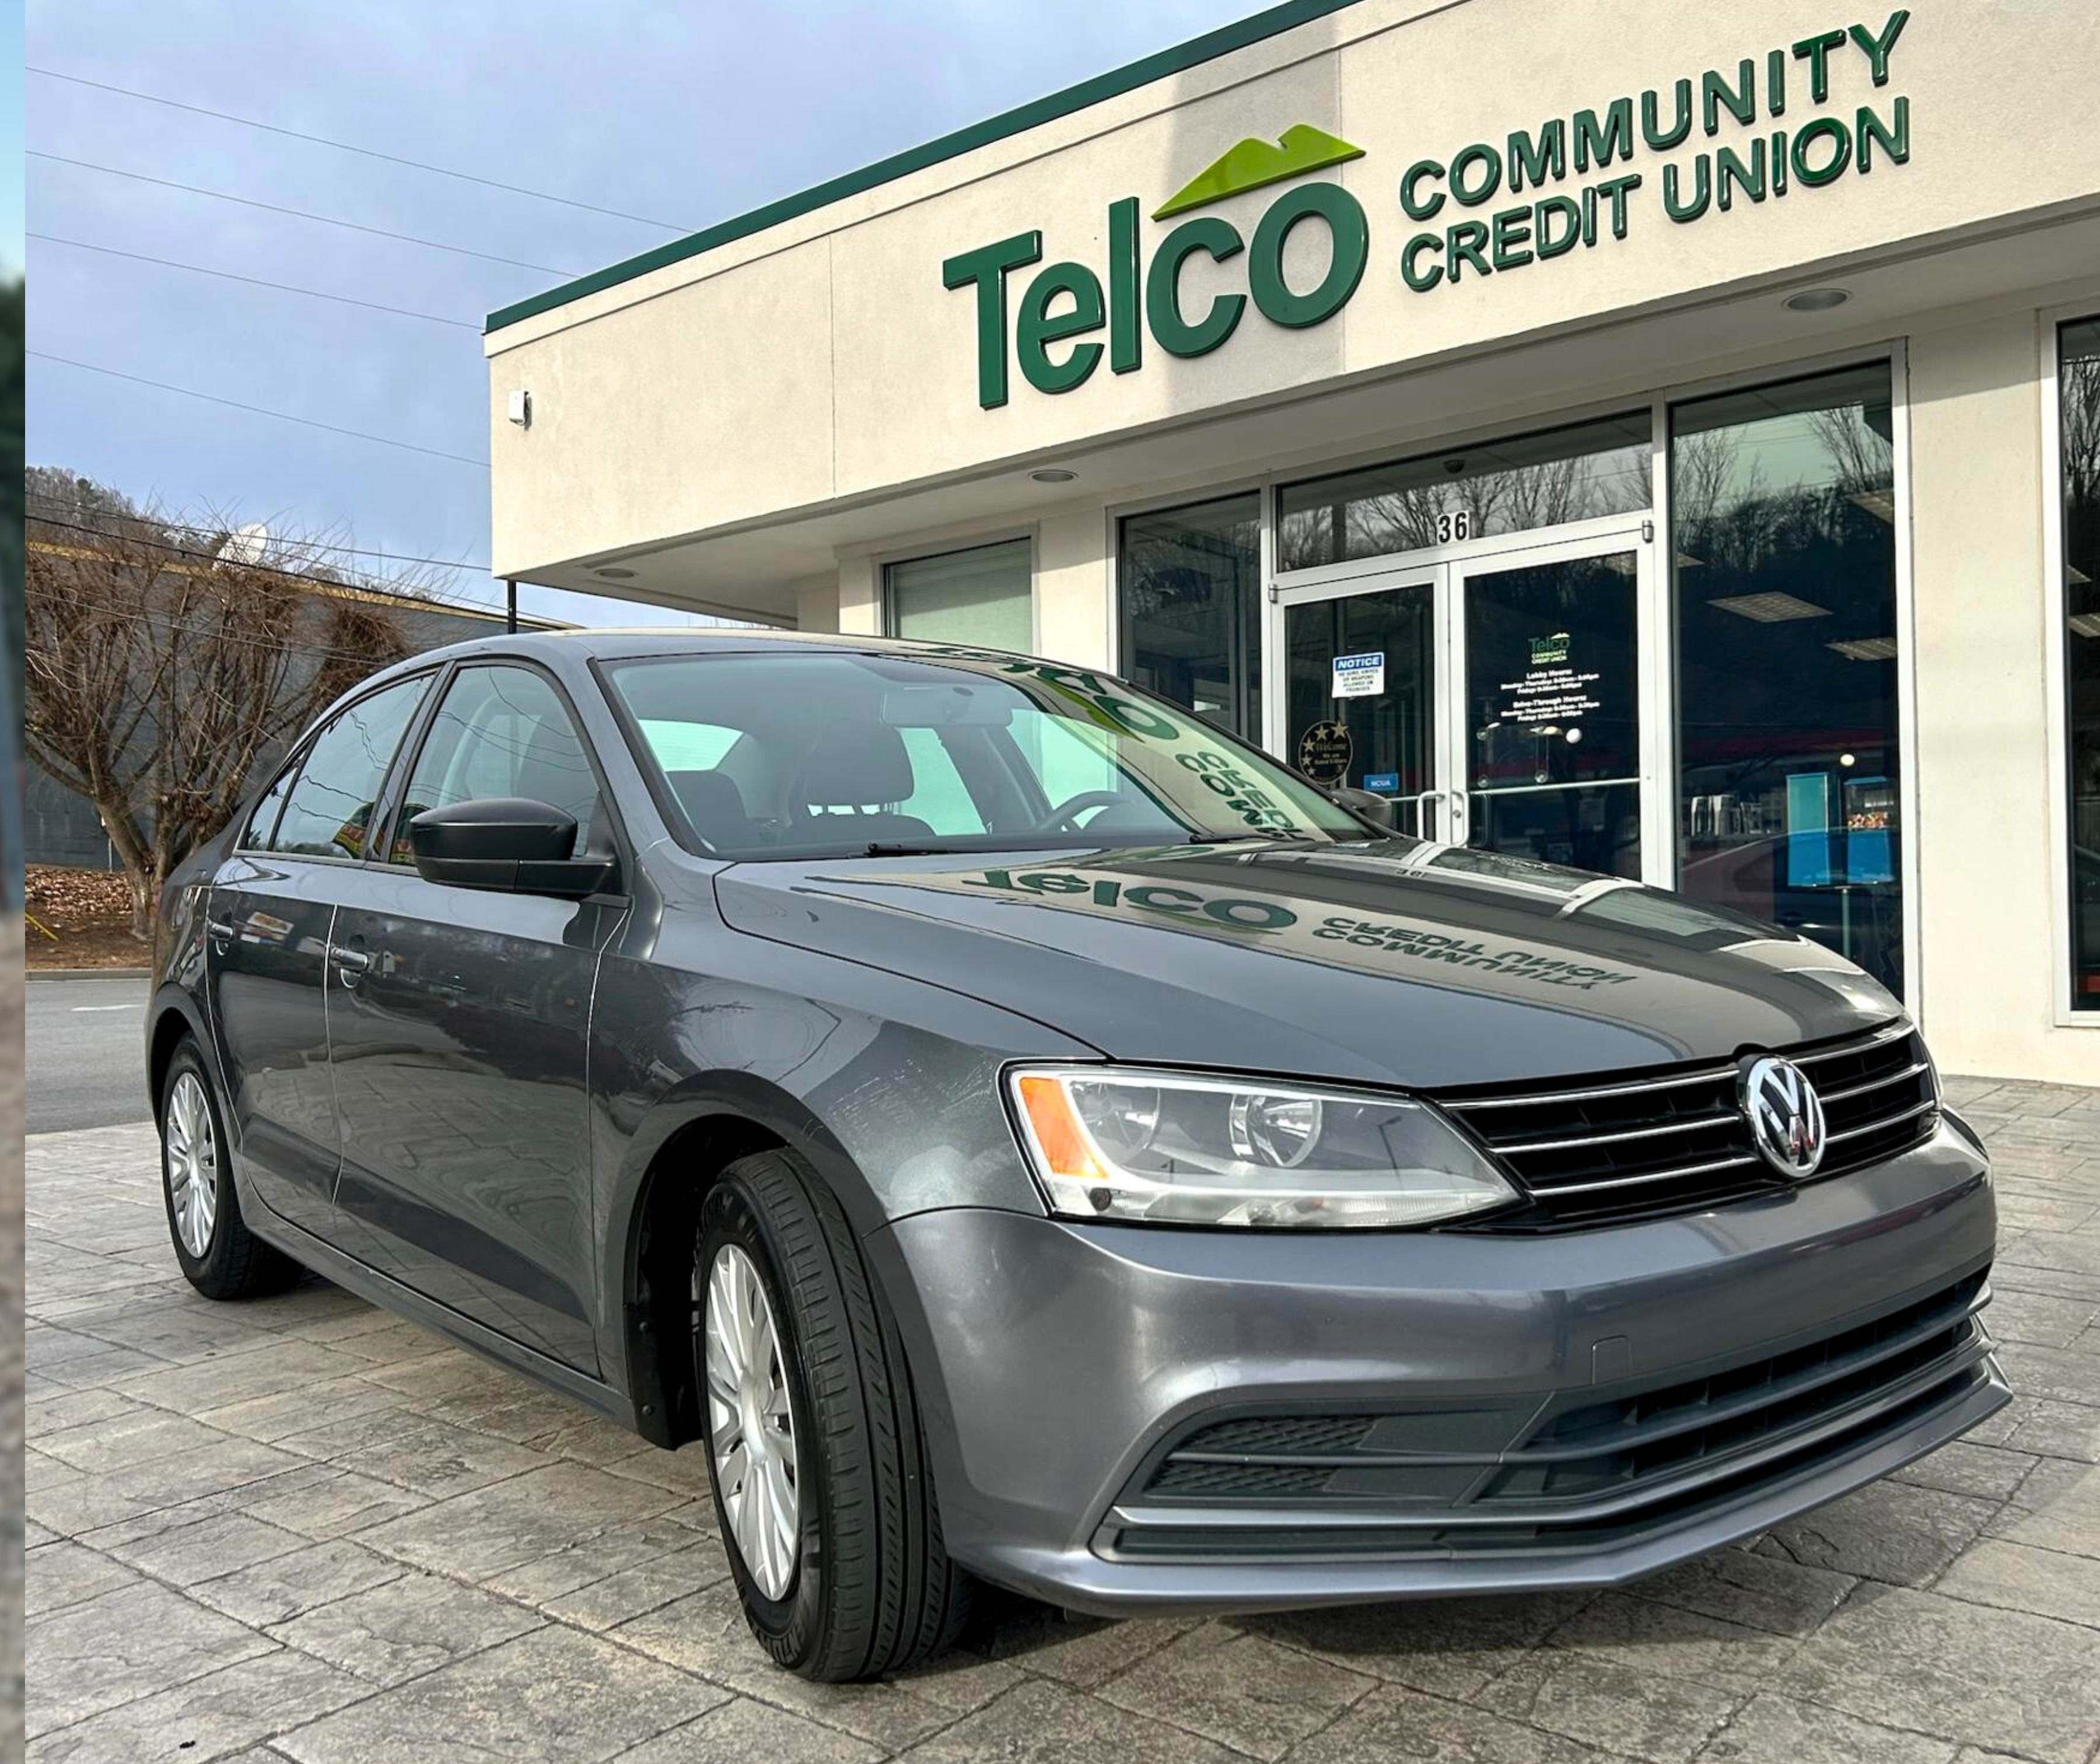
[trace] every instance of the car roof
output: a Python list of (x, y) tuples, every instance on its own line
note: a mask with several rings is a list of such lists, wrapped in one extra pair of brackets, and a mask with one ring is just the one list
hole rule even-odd
[[(723, 627), (694, 628), (655, 627), (581, 628), (496, 633), (419, 653), (386, 671), (389, 673), (412, 672), (456, 659), (492, 655), (514, 655), (550, 661), (557, 659), (618, 659), (828, 649), (844, 653), (920, 655), (930, 659), (958, 659), (958, 646), (869, 635), (802, 632), (775, 627)], [(1028, 661), (1041, 659), (1017, 654), (1012, 659)]]

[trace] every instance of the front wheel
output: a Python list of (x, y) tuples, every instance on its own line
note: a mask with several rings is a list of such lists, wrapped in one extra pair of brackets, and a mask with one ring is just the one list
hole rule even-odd
[(846, 1681), (900, 1669), (943, 1649), (965, 1616), (971, 1582), (945, 1551), (911, 1382), (899, 1341), (835, 1198), (804, 1160), (783, 1151), (739, 1159), (709, 1193), (702, 1208), (692, 1269), (696, 1378), (703, 1394), (709, 1470), (724, 1545), (752, 1634), (778, 1663), (812, 1680)]
[(173, 1245), (183, 1274), (196, 1290), (213, 1299), (232, 1300), (281, 1291), (299, 1277), (300, 1265), (247, 1230), (235, 1187), (223, 1118), (208, 1070), (195, 1040), (185, 1036), (172, 1057), (161, 1092), (159, 1124), (162, 1148), (164, 1196)]

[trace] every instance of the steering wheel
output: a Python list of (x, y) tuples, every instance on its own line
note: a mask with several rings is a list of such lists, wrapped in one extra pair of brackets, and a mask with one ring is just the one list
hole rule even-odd
[(1074, 832), (1081, 831), (1075, 824), (1075, 817), (1091, 808), (1118, 806), (1128, 800), (1120, 792), (1105, 790), (1089, 790), (1075, 794), (1052, 809), (1030, 831), (1038, 833), (1048, 833), (1066, 827)]

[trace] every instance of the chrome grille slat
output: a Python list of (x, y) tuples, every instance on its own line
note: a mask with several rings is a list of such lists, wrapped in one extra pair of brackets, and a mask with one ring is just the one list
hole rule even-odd
[(1679, 1180), (1735, 1168), (1754, 1166), (1759, 1162), (1754, 1153), (1745, 1153), (1725, 1159), (1588, 1183), (1544, 1183), (1533, 1184), (1534, 1192), (1545, 1195), (1556, 1196), (1626, 1188), (1670, 1180)]
[(1824, 1105), (1848, 1099), (1926, 1072), (1930, 1069), (1928, 1061), (1919, 1060), (1896, 1072), (1842, 1089), (1826, 1091), (1818, 1091)]
[(1443, 1106), (1460, 1112), (1497, 1108), (1527, 1106), (1552, 1103), (1564, 1103), (1643, 1093), (1658, 1090), (1733, 1078), (1735, 1069), (1732, 1066), (1718, 1066), (1676, 1077), (1645, 1080), (1581, 1089), (1449, 1101)]
[(1929, 1099), (1899, 1113), (1882, 1118), (1873, 1122), (1826, 1135), (1826, 1144), (1836, 1143), (1851, 1140), (1868, 1133), (1881, 1130), (1924, 1114), (1938, 1108), (1936, 1099)]
[[(1529, 1088), (1507, 1095), (1458, 1093), (1436, 1100), (1507, 1166), (1533, 1201), (1532, 1208), (1458, 1228), (1483, 1230), (1549, 1230), (1592, 1223), (1612, 1223), (1718, 1205), (1793, 1187), (1758, 1157), (1734, 1099), (1737, 1067), (1705, 1063), (1634, 1077), (1573, 1076), (1560, 1088)], [(1815, 1181), (1901, 1153), (1930, 1129), (1939, 1105), (1930, 1063), (1912, 1024), (1901, 1019), (1873, 1031), (1825, 1044), (1773, 1050), (1807, 1070), (1827, 1110), (1826, 1155)]]
[(1908, 1019), (1900, 1019), (1880, 1029), (1827, 1049), (1807, 1050), (1787, 1055), (1795, 1064), (1804, 1065), (1870, 1050), (1889, 1041), (1916, 1033), (1914, 1026)]
[(1732, 1111), (1713, 1113), (1649, 1127), (1546, 1140), (1513, 1140), (1498, 1147), (1507, 1154), (1564, 1149), (1579, 1146), (1630, 1141), (1731, 1124), (1739, 1118)]

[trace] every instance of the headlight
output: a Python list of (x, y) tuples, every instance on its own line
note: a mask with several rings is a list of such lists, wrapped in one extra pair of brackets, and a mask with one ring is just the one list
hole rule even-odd
[(1006, 1080), (1023, 1144), (1053, 1213), (1088, 1219), (1264, 1228), (1397, 1227), (1448, 1220), (1507, 1204), (1520, 1197), (1479, 1151), (1427, 1105), (1405, 1098), (1317, 1087), (1099, 1066), (1033, 1067), (1009, 1071)]

